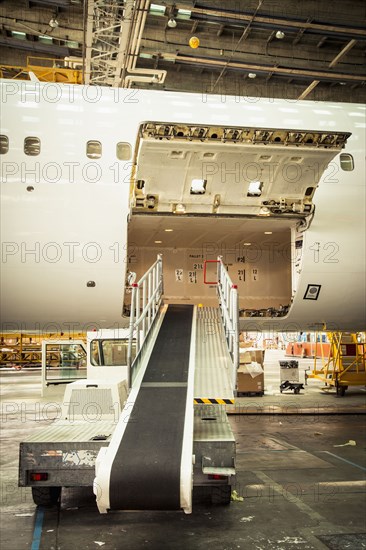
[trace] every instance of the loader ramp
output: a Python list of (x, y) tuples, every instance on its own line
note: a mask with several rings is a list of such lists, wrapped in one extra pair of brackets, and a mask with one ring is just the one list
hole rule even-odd
[(194, 307), (190, 305), (169, 305), (165, 314), (139, 387), (132, 390), (128, 405), (130, 409), (128, 418), (122, 415), (109, 446), (100, 457), (94, 489), (97, 495), (97, 502), (100, 511), (115, 510), (178, 510), (183, 508), (188, 514), (191, 510), (193, 435), (193, 399), (195, 320)]

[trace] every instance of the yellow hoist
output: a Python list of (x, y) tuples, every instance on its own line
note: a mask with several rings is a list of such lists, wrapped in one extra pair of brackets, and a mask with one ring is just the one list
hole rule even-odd
[(19, 80), (31, 80), (33, 74), (39, 82), (53, 82), (71, 84), (83, 84), (82, 60), (77, 58), (67, 57), (63, 59), (57, 59), (42, 57), (33, 57), (27, 56), (27, 66), (17, 66), (0, 64), (0, 77)]
[[(365, 354), (366, 348), (365, 337), (365, 333), (355, 333), (334, 332), (326, 334), (330, 343), (328, 357), (323, 352), (323, 347), (322, 342), (317, 342), (315, 348), (314, 367), (312, 372), (306, 376), (309, 378), (315, 378), (320, 380), (330, 387), (335, 386), (338, 395), (343, 396), (349, 386), (357, 386), (366, 385), (366, 375)], [(317, 355), (321, 355), (322, 366), (318, 369)]]

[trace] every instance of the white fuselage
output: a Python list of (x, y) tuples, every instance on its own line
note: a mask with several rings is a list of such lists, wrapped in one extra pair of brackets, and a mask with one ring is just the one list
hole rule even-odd
[[(341, 152), (353, 155), (354, 170), (342, 170), (338, 151), (315, 185), (315, 212), (308, 229), (303, 232), (302, 254), (296, 282), (288, 285), (291, 307), (284, 317), (248, 319), (248, 326), (282, 330), (314, 330), (324, 327), (328, 329), (361, 330), (365, 328), (365, 105), (214, 96), (11, 81), (1, 81), (2, 143), (8, 139), (1, 156), (1, 228), (2, 250), (1, 279), (2, 329), (12, 331), (38, 329), (44, 332), (87, 330), (127, 325), (122, 316), (128, 251), (128, 226), (130, 215), (138, 225), (138, 212), (130, 209), (134, 199), (134, 179), (136, 173), (155, 173), (148, 192), (160, 196), (161, 210), (151, 215), (176, 216), (170, 208), (180, 193), (171, 197), (163, 195), (170, 181), (181, 181), (164, 175), (163, 158), (147, 147), (137, 154), (138, 133), (141, 124), (149, 121), (193, 125), (288, 129), (352, 133)], [(243, 220), (247, 214), (240, 195), (237, 204), (229, 191), (230, 182), (222, 181), (222, 206), (214, 214)], [(185, 220), (191, 231), (200, 222), (199, 196)], [(304, 299), (308, 285), (321, 285), (318, 299)], [(121, 161), (116, 155), (117, 143), (131, 144), (131, 156), (123, 152)], [(298, 219), (288, 222), (288, 231), (294, 244)], [(284, 269), (291, 279), (295, 277), (290, 256)], [(100, 142), (101, 150), (96, 151), (92, 143), (87, 157), (87, 142)], [(190, 154), (188, 142), (176, 156)], [(208, 202), (201, 214), (209, 218), (210, 208)], [(261, 280), (270, 281), (271, 265)], [(230, 155), (238, 154), (240, 147), (230, 146)], [(197, 166), (200, 148), (192, 143), (195, 153)], [(25, 138), (38, 138), (35, 143), (28, 140), (26, 155)], [(305, 170), (316, 170), (314, 160)], [(209, 196), (210, 178), (204, 200)], [(181, 197), (185, 197), (183, 177)], [(179, 299), (178, 290), (171, 295)], [(271, 228), (277, 224), (274, 216)]]

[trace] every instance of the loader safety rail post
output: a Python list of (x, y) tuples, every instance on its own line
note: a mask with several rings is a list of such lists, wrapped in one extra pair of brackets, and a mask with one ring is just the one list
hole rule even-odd
[(239, 302), (237, 285), (233, 284), (221, 256), (217, 259), (217, 289), (220, 305), (223, 324), (229, 352), (233, 361), (233, 370), (232, 374), (233, 388), (236, 388), (236, 375), (239, 364)]
[(159, 254), (156, 261), (141, 278), (137, 283), (132, 284), (131, 310), (130, 317), (130, 330), (127, 355), (127, 364), (130, 369), (130, 377), (131, 375), (133, 341), (135, 337), (136, 349), (136, 353), (135, 357), (137, 357), (154, 321), (156, 316), (159, 311), (162, 299), (163, 289), (163, 278), (162, 255)]

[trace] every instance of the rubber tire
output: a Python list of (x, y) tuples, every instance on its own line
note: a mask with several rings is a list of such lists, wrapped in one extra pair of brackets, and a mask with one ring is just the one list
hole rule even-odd
[(51, 506), (56, 505), (60, 497), (61, 493), (61, 487), (40, 487), (32, 487), (32, 496), (34, 503), (38, 506)]
[(336, 388), (336, 392), (337, 396), (341, 397), (345, 396), (346, 391), (348, 388), (348, 386), (341, 385), (337, 385)]
[(300, 392), (300, 388), (295, 388), (294, 390), (294, 394), (299, 394)]
[(212, 488), (211, 499), (211, 503), (214, 505), (229, 505), (231, 501), (231, 485), (222, 485), (220, 486), (215, 486)]

